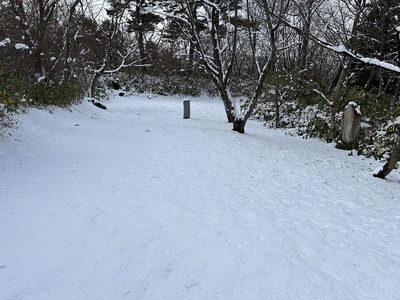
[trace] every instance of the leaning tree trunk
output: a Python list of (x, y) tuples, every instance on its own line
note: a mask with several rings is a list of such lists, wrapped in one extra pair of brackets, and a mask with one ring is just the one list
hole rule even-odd
[(373, 176), (384, 179), (396, 166), (397, 163), (400, 159), (400, 142), (395, 148), (391, 154), (388, 161), (386, 163), (378, 173), (373, 175)]
[(98, 81), (103, 72), (103, 67), (102, 69), (94, 74), (90, 84), (89, 97), (91, 98), (95, 98), (96, 93), (96, 89)]

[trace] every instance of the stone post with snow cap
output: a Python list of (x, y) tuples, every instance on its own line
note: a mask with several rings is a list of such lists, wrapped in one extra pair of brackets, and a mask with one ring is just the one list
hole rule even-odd
[(360, 133), (361, 127), (361, 111), (359, 106), (354, 102), (349, 102), (347, 106), (345, 107), (341, 122), (341, 132), (342, 130), (341, 139), (341, 143), (338, 143), (337, 148), (342, 149), (348, 150), (352, 150), (354, 141), (356, 141)]

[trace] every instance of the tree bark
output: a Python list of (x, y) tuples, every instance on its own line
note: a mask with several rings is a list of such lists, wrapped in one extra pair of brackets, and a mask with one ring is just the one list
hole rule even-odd
[(95, 92), (97, 85), (99, 79), (102, 74), (102, 71), (98, 72), (96, 72), (93, 76), (92, 81), (91, 79), (90, 89), (90, 93), (89, 97), (91, 98), (95, 98)]
[(398, 76), (396, 80), (396, 88), (391, 100), (391, 102), (390, 109), (393, 110), (395, 109), (396, 103), (397, 103), (399, 99), (400, 89), (400, 76)]
[(397, 163), (400, 159), (400, 143), (399, 143), (392, 152), (389, 158), (389, 159), (383, 167), (378, 173), (373, 175), (375, 177), (383, 179), (395, 168)]
[(331, 100), (330, 122), (331, 128), (331, 133), (330, 131), (331, 138), (334, 138), (334, 133), (336, 129), (336, 111), (337, 101), (339, 100), (341, 89), (344, 84), (346, 81), (348, 73), (348, 65), (341, 67), (341, 73), (338, 80), (336, 85), (333, 91), (333, 94)]
[[(300, 53), (299, 70), (301, 71), (305, 70), (307, 63), (307, 58), (309, 43), (309, 38), (311, 23), (311, 14), (312, 16), (311, 8), (312, 4), (309, 4), (309, 7), (307, 7), (307, 15), (304, 21), (303, 28), (304, 32), (306, 33), (302, 38)], [(303, 76), (304, 72), (300, 72), (301, 76)]]
[(189, 43), (189, 53), (188, 57), (187, 74), (188, 76), (192, 75), (194, 64), (194, 58), (195, 48), (192, 38)]
[(277, 72), (276, 74), (275, 82), (276, 80), (275, 87), (275, 93), (274, 97), (275, 105), (275, 127), (278, 128), (280, 127), (280, 91), (279, 80), (279, 76)]
[[(142, 73), (145, 74), (147, 69), (146, 64), (147, 56), (144, 43), (144, 34), (143, 29), (140, 29), (137, 34), (138, 47), (139, 51), (139, 55), (141, 60), (142, 68)], [(136, 16), (136, 20), (140, 21), (141, 23), (141, 8), (143, 4), (143, 0), (137, 2), (136, 7), (136, 12), (135, 10)]]
[(245, 127), (246, 121), (242, 120), (234, 120), (233, 123), (233, 128), (232, 130), (242, 134), (245, 133)]

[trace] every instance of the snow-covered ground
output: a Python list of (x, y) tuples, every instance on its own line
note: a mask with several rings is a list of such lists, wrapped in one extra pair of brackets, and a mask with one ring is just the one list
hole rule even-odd
[(380, 163), (335, 149), (333, 145), (286, 135), (281, 131), (267, 129), (257, 122), (249, 122), (245, 136), (231, 131), (231, 125), (226, 123), (221, 101), (213, 99), (191, 99), (192, 119), (182, 120), (182, 99), (170, 97), (138, 97), (121, 98), (116, 96), (107, 103), (108, 110), (103, 111), (86, 102), (72, 108), (72, 112), (57, 109), (51, 114), (43, 110), (33, 110), (20, 117), (19, 127), (0, 141), (0, 299), (304, 299), (400, 299), (400, 172), (395, 170), (384, 180), (373, 178), (371, 173)]

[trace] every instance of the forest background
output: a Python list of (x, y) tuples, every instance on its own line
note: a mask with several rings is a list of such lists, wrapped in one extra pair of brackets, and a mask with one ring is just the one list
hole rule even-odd
[(307, 137), (316, 137), (341, 145), (343, 110), (351, 103), (361, 121), (355, 140), (345, 145), (350, 154), (354, 153), (385, 160), (397, 153), (396, 162), (400, 156), (399, 134), (400, 130), (400, 3), (396, 0), (183, 0), (169, 1), (146, 0), (133, 1), (109, 0), (105, 2), (86, 0), (3, 0), (0, 4), (0, 118), (2, 135), (14, 124), (13, 115), (33, 106), (43, 108), (58, 106), (67, 108), (87, 97), (95, 103), (107, 96), (107, 89), (118, 89), (123, 94), (148, 92), (165, 95), (197, 96), (204, 93), (221, 98), (228, 122), (232, 122), (234, 130), (244, 134), (247, 119), (256, 118), (273, 128), (290, 128), (290, 132)]

